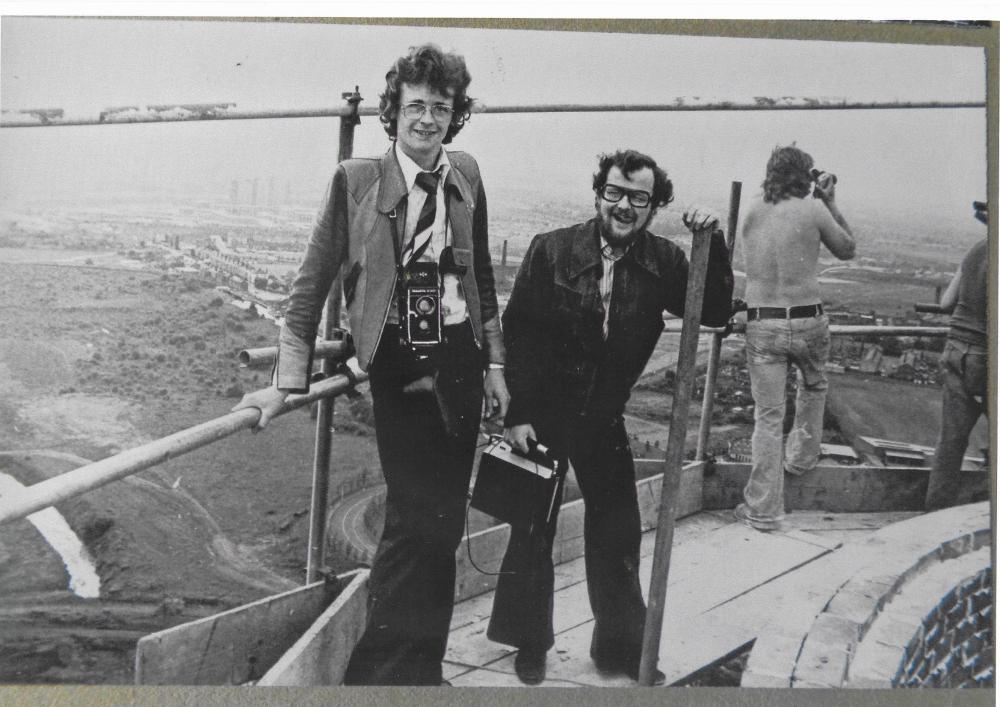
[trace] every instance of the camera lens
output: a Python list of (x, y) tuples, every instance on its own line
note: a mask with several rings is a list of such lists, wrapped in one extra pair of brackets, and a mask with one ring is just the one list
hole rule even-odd
[(416, 300), (414, 307), (419, 314), (426, 315), (433, 313), (435, 311), (436, 305), (432, 297), (422, 296)]

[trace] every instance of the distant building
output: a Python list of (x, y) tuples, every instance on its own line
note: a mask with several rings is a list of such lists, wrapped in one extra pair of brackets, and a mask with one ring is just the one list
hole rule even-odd
[(858, 368), (861, 372), (870, 373), (875, 373), (879, 372), (883, 355), (881, 346), (877, 344), (868, 344), (864, 347)]

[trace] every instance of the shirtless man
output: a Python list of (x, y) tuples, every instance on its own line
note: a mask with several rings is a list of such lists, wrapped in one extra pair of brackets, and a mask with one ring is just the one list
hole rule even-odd
[[(776, 530), (784, 513), (783, 470), (798, 475), (815, 468), (819, 455), (827, 382), (825, 371), (830, 342), (827, 316), (823, 312), (816, 271), (821, 242), (837, 259), (853, 259), (856, 247), (849, 226), (834, 202), (836, 176), (814, 170), (811, 156), (794, 146), (775, 148), (768, 162), (762, 200), (751, 207), (744, 221), (743, 234), (747, 282), (745, 299), (748, 303), (746, 341), (747, 361), (755, 407), (755, 424), (752, 440), (752, 467), (742, 503), (733, 511), (738, 519), (759, 530)], [(785, 382), (789, 362), (797, 367), (795, 420), (784, 450), (782, 441), (782, 426), (785, 414)]]

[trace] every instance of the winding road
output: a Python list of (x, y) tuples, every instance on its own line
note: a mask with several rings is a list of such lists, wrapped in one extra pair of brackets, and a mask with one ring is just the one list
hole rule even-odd
[(356, 550), (365, 561), (370, 562), (377, 547), (377, 539), (371, 537), (364, 526), (364, 514), (369, 504), (374, 500), (386, 494), (384, 483), (360, 490), (344, 497), (328, 511), (327, 528), (328, 537), (340, 537)]

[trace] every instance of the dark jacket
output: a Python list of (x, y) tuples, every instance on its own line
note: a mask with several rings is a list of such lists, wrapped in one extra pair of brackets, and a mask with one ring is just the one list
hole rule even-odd
[[(512, 398), (504, 425), (537, 424), (541, 417), (594, 411), (595, 405), (603, 413), (620, 414), (663, 329), (663, 310), (683, 316), (689, 263), (683, 251), (669, 240), (643, 231), (616, 267), (607, 342), (602, 337), (603, 310), (599, 289), (601, 267), (599, 223), (596, 218), (585, 223), (536, 236), (524, 257), (503, 320), (507, 357), (506, 379)], [(712, 237), (701, 322), (708, 326), (724, 326), (730, 316), (733, 276), (722, 234)], [(601, 400), (594, 400), (598, 388)]]
[[(301, 266), (294, 281), (280, 338), (280, 351), (275, 373), (278, 388), (291, 392), (307, 392), (314, 342), (327, 294), (338, 271), (342, 268), (344, 299), (361, 369), (367, 371), (384, 329), (396, 279), (395, 237), (402, 237), (406, 214), (406, 184), (393, 148), (380, 158), (346, 160), (338, 165), (320, 210)], [(461, 280), (476, 341), (483, 354), (483, 362), (504, 363), (504, 351), (488, 240), (486, 199), (477, 163), (466, 152), (447, 152), (451, 166), (444, 184), (456, 264), (468, 266)]]

